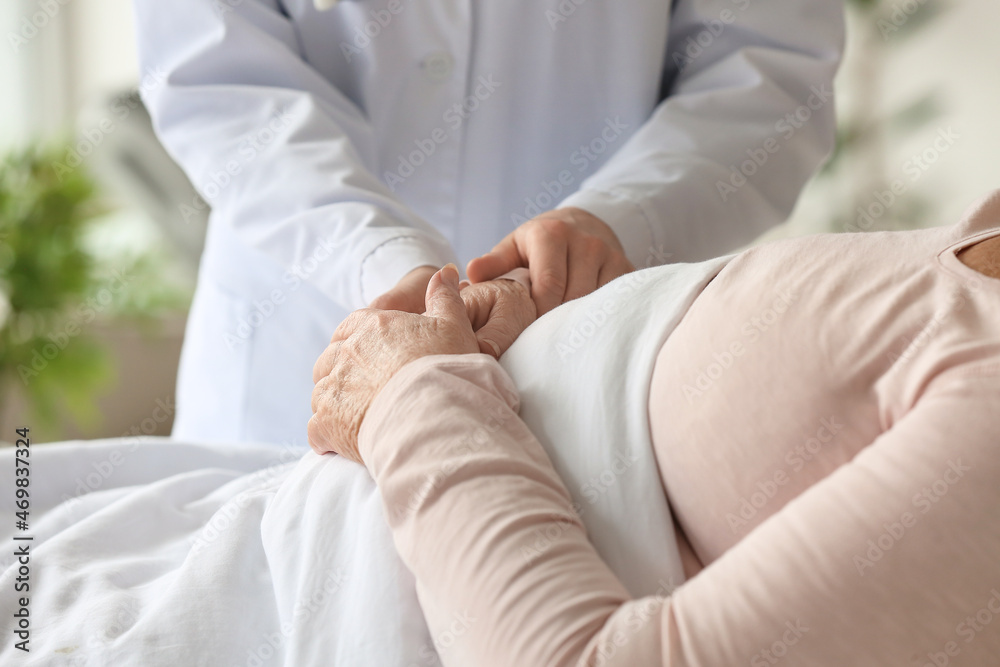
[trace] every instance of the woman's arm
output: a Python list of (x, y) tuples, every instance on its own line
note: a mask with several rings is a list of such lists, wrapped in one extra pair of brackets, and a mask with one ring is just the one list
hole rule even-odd
[(429, 623), (446, 665), (753, 665), (867, 665), (982, 664), (1000, 652), (1000, 445), (994, 410), (1000, 395), (997, 373), (938, 379), (905, 418), (849, 463), (793, 501), (669, 598), (631, 599), (588, 542), (567, 493), (540, 446), (516, 415), (518, 396), (500, 365), (482, 355), (426, 357), (402, 367), (371, 404), (359, 435), (360, 453), (378, 483), (400, 554), (416, 576)]

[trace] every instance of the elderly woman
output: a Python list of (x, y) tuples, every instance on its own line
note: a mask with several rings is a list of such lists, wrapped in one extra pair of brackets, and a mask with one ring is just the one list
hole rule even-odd
[[(677, 284), (658, 278), (667, 267), (632, 274), (542, 317), (536, 325), (529, 290), (514, 280), (475, 285), (460, 292), (456, 268), (446, 266), (430, 281), (425, 315), (363, 310), (343, 322), (317, 366), (310, 439), (313, 448), (362, 461), (378, 484), (399, 554), (415, 575), (425, 608), (462, 610), (475, 620), (463, 638), (462, 665), (905, 665), (988, 664), (1000, 654), (1000, 330), (1000, 193), (995, 193), (956, 226), (917, 231), (817, 236), (768, 244), (706, 265), (704, 279), (691, 284), (679, 322), (657, 319), (657, 303), (679, 298)], [(669, 506), (679, 554), (687, 581), (676, 590), (638, 599), (586, 537), (572, 494), (524, 420), (515, 383), (494, 356), (527, 328), (505, 360), (529, 345), (563, 370), (536, 379), (576, 420), (641, 410), (644, 427), (618, 436), (649, 438)], [(549, 324), (583, 301), (592, 325), (553, 340)], [(606, 369), (618, 364), (630, 386), (597, 388)], [(554, 524), (559, 535), (526, 560), (523, 550)], [(644, 507), (634, 507), (636, 530), (643, 530)], [(429, 492), (415, 492), (428, 477), (436, 480)], [(469, 448), (465, 433), (485, 433)], [(458, 664), (458, 653), (447, 653), (444, 664)], [(427, 613), (432, 633), (439, 619)]]

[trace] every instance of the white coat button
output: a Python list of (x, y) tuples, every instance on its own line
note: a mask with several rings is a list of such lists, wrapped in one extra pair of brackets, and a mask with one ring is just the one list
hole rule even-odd
[(446, 52), (435, 52), (424, 58), (420, 65), (425, 77), (429, 80), (435, 82), (441, 82), (450, 78), (454, 68), (454, 62), (452, 56)]

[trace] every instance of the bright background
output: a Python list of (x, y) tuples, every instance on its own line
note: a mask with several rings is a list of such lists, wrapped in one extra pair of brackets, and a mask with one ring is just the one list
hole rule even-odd
[[(892, 179), (903, 178), (904, 163), (914, 155), (930, 150), (939, 131), (951, 129), (960, 138), (928, 167), (906, 193), (876, 220), (871, 230), (952, 224), (970, 203), (1000, 185), (994, 156), (1000, 155), (1000, 129), (995, 125), (1000, 94), (997, 66), (1000, 61), (1000, 4), (995, 0), (852, 0), (849, 4), (848, 50), (837, 85), (842, 145), (830, 167), (808, 187), (790, 221), (767, 238), (839, 230), (858, 224), (857, 207), (869, 208)], [(33, 142), (78, 136), (96, 123), (112, 96), (137, 87), (140, 76), (129, 0), (69, 0), (47, 24), (23, 44), (15, 44), (10, 35), (23, 35), (23, 20), (41, 10), (37, 0), (4, 0), (0, 7), (0, 156)], [(88, 332), (110, 351), (116, 369), (114, 379), (95, 392), (94, 418), (86, 429), (67, 418), (52, 424), (51, 437), (120, 435), (129, 432), (168, 434), (171, 419), (161, 419), (164, 405), (172, 406), (174, 376), (183, 328), (184, 308), (156, 313), (154, 327), (112, 317), (100, 319)], [(109, 204), (90, 241), (101, 247), (123, 247), (163, 255), (163, 279), (188, 298), (193, 285), (196, 256), (141, 202), (106, 187), (102, 198)], [(27, 417), (16, 377), (5, 380), (8, 391), (0, 394), (0, 442)], [(904, 15), (911, 12), (901, 30), (888, 33), (879, 18)], [(108, 143), (125, 143), (126, 136), (107, 136)], [(195, 225), (179, 233), (198, 232)]]

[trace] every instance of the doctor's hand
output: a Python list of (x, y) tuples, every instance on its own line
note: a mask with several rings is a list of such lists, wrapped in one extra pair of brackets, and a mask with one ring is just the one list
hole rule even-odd
[(404, 276), (392, 289), (376, 298), (369, 304), (369, 308), (384, 310), (394, 310), (418, 314), (423, 313), (425, 308), (425, 296), (430, 278), (438, 271), (437, 267), (426, 265), (414, 269)]
[(584, 210), (570, 207), (546, 212), (522, 224), (488, 253), (471, 261), (467, 267), (467, 273), (473, 284), (495, 278), (519, 266), (529, 268), (532, 287), (532, 296), (539, 316), (566, 302), (586, 295), (614, 279), (636, 269), (625, 256), (624, 251), (615, 234), (606, 223)]
[(432, 275), (426, 290), (426, 313), (422, 315), (395, 311), (361, 309), (348, 316), (336, 330), (329, 346), (316, 362), (313, 375), (315, 385), (312, 397), (313, 415), (308, 424), (309, 445), (318, 453), (334, 452), (361, 463), (357, 442), (361, 425), (370, 404), (395, 373), (409, 362), (428, 355), (478, 353), (480, 349), (466, 306), (459, 291), (459, 278), (456, 266), (449, 265)]

